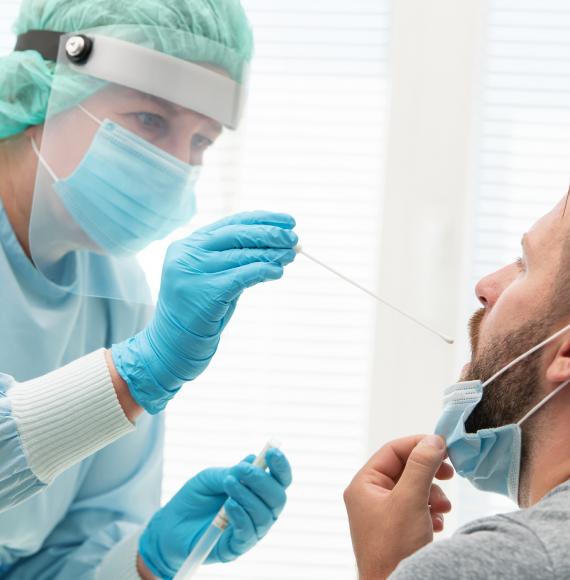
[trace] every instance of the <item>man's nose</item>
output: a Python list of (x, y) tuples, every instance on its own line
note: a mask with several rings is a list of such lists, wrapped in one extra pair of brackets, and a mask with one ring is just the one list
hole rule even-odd
[(484, 308), (492, 308), (506, 288), (510, 285), (516, 276), (516, 265), (509, 265), (481, 279), (476, 285), (475, 290), (477, 298)]

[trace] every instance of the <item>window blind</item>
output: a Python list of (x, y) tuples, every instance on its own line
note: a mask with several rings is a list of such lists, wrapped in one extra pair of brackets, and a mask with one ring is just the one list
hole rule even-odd
[[(352, 578), (355, 574), (342, 493), (365, 457), (367, 409), (374, 330), (374, 305), (360, 294), (300, 257), (281, 281), (245, 293), (210, 369), (194, 384), (189, 384), (167, 414), (165, 498), (175, 492), (189, 475), (209, 465), (228, 465), (263, 446), (268, 434), (280, 438), (294, 468), (295, 479), (286, 511), (273, 532), (252, 552), (232, 566), (203, 569), (203, 578), (296, 580)], [(212, 150), (199, 191), (200, 223), (234, 211), (263, 208), (291, 212), (296, 218), (303, 247), (367, 285), (374, 288), (382, 185), (382, 166), (388, 78), (387, 55), (390, 21), (390, 3), (383, 0), (359, 0), (349, 3), (332, 0), (244, 0), (258, 39), (253, 67), (247, 120), (244, 129)]]
[[(537, 219), (550, 210), (568, 189), (570, 165), (570, 6), (564, 0), (489, 0), (486, 58), (481, 95), (477, 182), (470, 288), (483, 276), (520, 256), (520, 240), (522, 235)], [(462, 508), (462, 519), (467, 520), (480, 514), (481, 505), (485, 505), (491, 510), (513, 509), (513, 504), (478, 493), (476, 501), (461, 501), (462, 505), (472, 505), (475, 509)], [(465, 488), (464, 493), (474, 499), (475, 492)], [(473, 297), (472, 308), (478, 307)]]
[(477, 277), (519, 254), (520, 236), (537, 218), (550, 209), (567, 192), (570, 173), (570, 100), (570, 6), (562, 0), (490, 0), (487, 69), (483, 94), (476, 238), (474, 273)]

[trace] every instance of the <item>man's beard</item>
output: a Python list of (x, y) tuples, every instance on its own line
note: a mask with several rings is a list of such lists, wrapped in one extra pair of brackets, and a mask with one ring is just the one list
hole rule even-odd
[[(482, 401), (475, 408), (466, 422), (466, 431), (472, 433), (480, 429), (498, 427), (518, 422), (540, 399), (540, 363), (541, 349), (518, 363), (483, 389)], [(482, 311), (478, 311), (473, 317), (470, 324), (470, 330), (473, 356), (472, 361), (464, 373), (463, 380), (480, 380), (484, 382), (516, 358), (547, 338), (550, 328), (544, 321), (533, 321), (525, 324), (516, 330), (496, 338), (479, 352), (479, 329), (482, 318)]]

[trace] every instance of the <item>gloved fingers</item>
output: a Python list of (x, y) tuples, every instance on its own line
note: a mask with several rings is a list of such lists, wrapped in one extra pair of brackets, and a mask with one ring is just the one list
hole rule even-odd
[(174, 497), (171, 502), (175, 501), (182, 507), (186, 506), (194, 508), (198, 499), (202, 501), (225, 495), (226, 494), (224, 484), (226, 479), (230, 473), (230, 470), (226, 468), (210, 468), (201, 472), (189, 480)]
[(233, 269), (256, 262), (271, 263), (282, 266), (286, 266), (294, 261), (296, 257), (296, 252), (291, 249), (233, 249), (224, 251), (211, 251), (199, 252), (191, 256), (194, 271), (201, 274), (209, 274), (229, 272)]
[(227, 310), (223, 317), (221, 322), (221, 326), (219, 332), (223, 332), (230, 321), (235, 311), (238, 301), (238, 297), (229, 303)]
[(229, 497), (239, 504), (247, 513), (251, 519), (255, 528), (256, 537), (260, 539), (265, 536), (276, 519), (271, 509), (258, 497), (243, 484), (236, 479), (233, 475), (229, 475), (225, 481), (225, 490)]
[(292, 484), (292, 471), (291, 466), (287, 458), (281, 450), (273, 448), (266, 453), (266, 461), (272, 476), (283, 488), (287, 489)]
[(263, 502), (271, 511), (275, 519), (280, 515), (286, 503), (287, 499), (284, 487), (273, 478), (270, 474), (259, 468), (253, 466), (248, 463), (242, 463), (230, 470), (231, 475), (237, 479), (241, 484), (245, 486)]
[(231, 281), (223, 288), (217, 298), (226, 303), (238, 299), (242, 292), (246, 289), (261, 283), (282, 278), (284, 271), (282, 266), (275, 264), (256, 262), (233, 270), (226, 275), (231, 277)]
[[(235, 500), (229, 499), (225, 505), (225, 510), (232, 527), (233, 540), (237, 541), (238, 546), (245, 546), (257, 541), (257, 537), (255, 527), (251, 518), (244, 508), (239, 505)], [(243, 550), (237, 549), (238, 553), (243, 553)], [(232, 546), (235, 552), (235, 546)]]
[(263, 211), (256, 211), (252, 212), (245, 212), (236, 214), (222, 219), (212, 224), (205, 226), (194, 233), (207, 233), (212, 232), (229, 225), (269, 225), (287, 229), (293, 229), (296, 223), (293, 217), (287, 214)]
[(450, 501), (443, 490), (437, 485), (433, 484), (431, 487), (429, 496), (428, 503), (432, 512), (446, 513), (451, 512), (452, 506)]
[(205, 235), (197, 238), (193, 237), (194, 244), (197, 240), (202, 249), (209, 251), (215, 251), (220, 252), (235, 249), (293, 249), (298, 243), (298, 237), (296, 233), (290, 230), (279, 227), (266, 225), (253, 225), (249, 226), (239, 225), (227, 225)]

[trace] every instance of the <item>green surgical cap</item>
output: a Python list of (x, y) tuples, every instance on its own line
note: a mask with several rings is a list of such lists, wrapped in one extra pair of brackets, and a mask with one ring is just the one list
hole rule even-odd
[[(225, 69), (235, 80), (240, 81), (244, 65), (251, 60), (253, 49), (253, 34), (248, 20), (239, 0), (68, 0), (23, 0), (20, 13), (13, 30), (18, 35), (34, 30), (47, 30), (70, 32), (100, 28), (103, 34), (109, 33), (133, 41), (152, 33), (147, 43), (156, 49), (178, 57), (211, 64)], [(13, 52), (0, 60), (0, 140), (20, 133), (30, 126), (41, 124), (45, 121), (51, 89), (54, 79), (55, 64), (44, 60), (36, 51)], [(69, 82), (69, 91), (73, 93), (73, 82)], [(85, 94), (77, 94), (78, 100), (85, 98)]]

